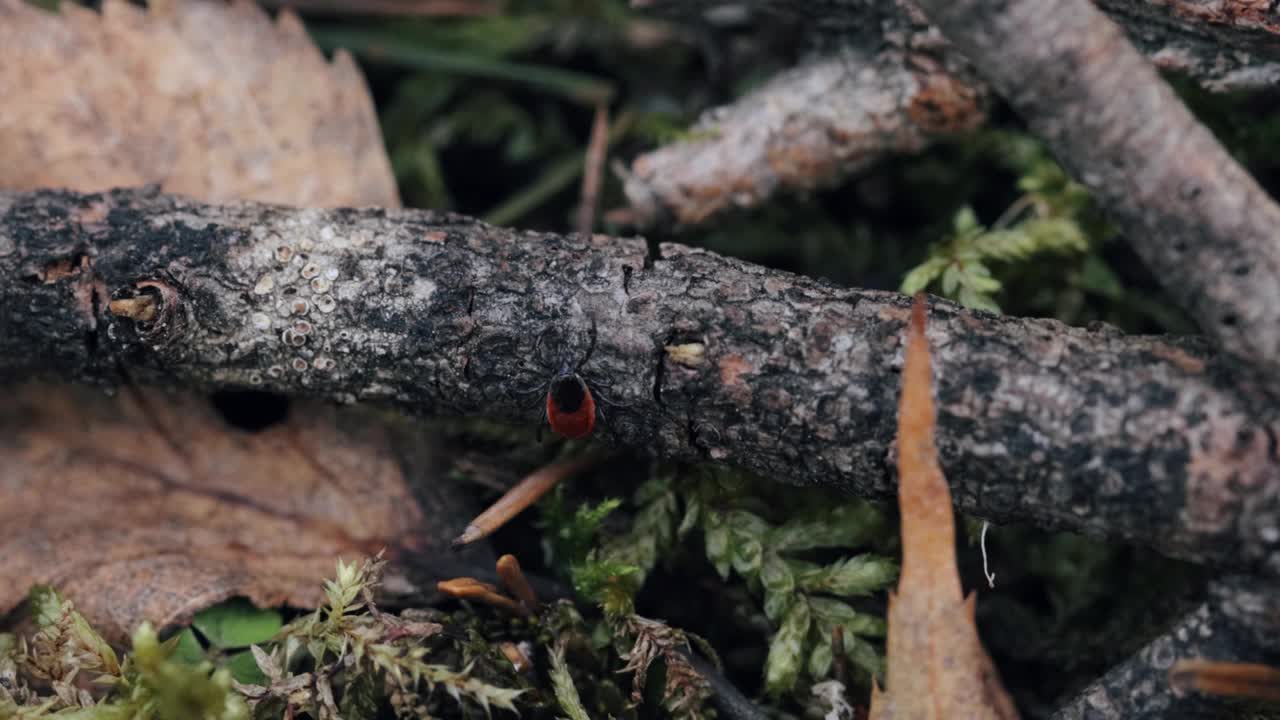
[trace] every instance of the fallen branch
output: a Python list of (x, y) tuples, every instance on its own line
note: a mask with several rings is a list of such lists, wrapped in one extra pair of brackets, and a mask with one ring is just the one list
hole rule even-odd
[[(541, 417), (539, 392), (565, 356), (583, 351), (590, 315), (599, 322), (598, 346), (583, 372), (606, 410), (602, 433), (624, 445), (672, 458), (724, 462), (786, 483), (834, 485), (867, 497), (891, 497), (895, 399), (909, 299), (894, 293), (847, 289), (673, 244), (651, 258), (643, 240), (514, 232), (450, 214), (403, 210), (303, 210), (252, 204), (214, 207), (146, 190), (89, 195), (62, 192), (0, 193), (0, 377), (46, 373), (84, 382), (118, 384), (123, 368), (138, 382), (205, 388), (242, 387), (349, 402), (384, 402), (421, 414), (479, 415), (527, 423), (531, 438)], [(1069, 328), (1055, 321), (1003, 318), (934, 300), (929, 314), (937, 377), (939, 451), (958, 508), (999, 522), (1016, 519), (1146, 544), (1174, 556), (1280, 572), (1280, 465), (1276, 459), (1276, 411), (1251, 409), (1252, 387), (1233, 375), (1202, 338), (1128, 337), (1112, 330)], [(112, 314), (112, 300), (151, 296), (153, 320), (139, 322), (137, 313)]]
[[(891, 154), (921, 151), (933, 137), (966, 132), (984, 121), (983, 100), (990, 92), (963, 58), (945, 44), (906, 0), (879, 0), (869, 3), (758, 0), (751, 4), (762, 21), (777, 16), (817, 33), (845, 39), (845, 51), (812, 59), (778, 76), (729, 105), (706, 112), (691, 132), (692, 138), (639, 155), (624, 183), (630, 211), (624, 218), (642, 228), (668, 225), (678, 228), (704, 223), (732, 210), (760, 207), (777, 193), (802, 193), (833, 185)], [(1186, 73), (1210, 91), (1272, 88), (1280, 83), (1280, 19), (1270, 20), (1252, 5), (1236, 2), (1208, 4), (1187, 1), (1103, 0), (1099, 3), (1157, 67)], [(724, 4), (708, 0), (632, 0), (635, 6), (688, 16)], [(1138, 96), (1131, 90), (1110, 97), (1112, 113), (1128, 115), (1132, 124), (1145, 122), (1146, 112), (1131, 105)], [(987, 50), (1005, 62), (1004, 45), (997, 40)], [(1008, 72), (1019, 72), (1019, 62), (1008, 62)], [(1043, 38), (1026, 46), (1046, 48)], [(1100, 64), (1110, 63), (1106, 55), (1095, 58)]]
[(920, 152), (932, 137), (970, 130), (985, 119), (982, 87), (956, 76), (928, 55), (885, 50), (874, 55), (852, 51), (815, 59), (782, 74), (732, 104), (709, 111), (690, 132), (690, 138), (637, 157), (624, 181), (632, 220), (637, 226), (671, 225), (678, 227), (697, 225), (729, 210), (760, 207), (778, 192), (799, 193), (831, 185), (894, 152)]
[(1098, 0), (1098, 6), (1125, 29), (1132, 42), (1159, 67), (1187, 75), (1212, 92), (1270, 90), (1280, 85), (1280, 53), (1276, 42), (1280, 39), (1280, 19), (1271, 7), (1246, 0), (1227, 0), (1209, 3), (1192, 0)]
[(1259, 377), (1274, 397), (1280, 397), (1280, 247), (1273, 238), (1280, 224), (1280, 208), (1190, 112), (1151, 66), (1133, 47), (1118, 26), (1086, 0), (1065, 0), (1047, 5), (1029, 0), (995, 3), (982, 0), (920, 0), (929, 17), (1022, 117), (1072, 175), (1086, 185), (1172, 296), (1226, 352)]
[[(1121, 26), (1134, 44), (1159, 67), (1184, 74), (1212, 92), (1223, 92), (1273, 89), (1280, 81), (1280, 17), (1269, 4), (1245, 0), (1222, 0), (1214, 3), (1201, 0), (1098, 0), (1097, 6)], [(869, 2), (849, 2), (845, 0), (750, 0), (732, 4), (753, 10), (757, 22), (782, 19), (821, 35), (845, 35), (880, 26), (887, 17), (896, 25), (900, 17), (916, 12), (917, 0), (873, 0)], [(634, 8), (688, 18), (713, 14), (714, 9), (729, 5), (725, 0), (631, 0)]]
[(1222, 711), (1232, 699), (1203, 695), (1178, 687), (1171, 681), (1170, 671), (1179, 660), (1194, 659), (1221, 661), (1252, 662), (1280, 650), (1280, 588), (1254, 578), (1230, 577), (1210, 584), (1210, 598), (1138, 652), (1090, 685), (1053, 715), (1054, 720), (1151, 720), (1175, 717), (1225, 717)]

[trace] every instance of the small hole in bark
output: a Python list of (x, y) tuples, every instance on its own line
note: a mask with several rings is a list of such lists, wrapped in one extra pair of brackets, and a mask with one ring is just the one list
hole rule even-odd
[(1250, 272), (1251, 268), (1249, 265), (1242, 265), (1244, 264), (1236, 266), (1233, 270), (1233, 273), (1237, 276), (1245, 276)]
[(209, 399), (222, 418), (228, 425), (249, 432), (258, 432), (285, 421), (289, 415), (290, 403), (288, 397), (275, 393), (247, 390), (229, 390), (214, 392)]
[(1240, 319), (1234, 314), (1227, 314), (1222, 317), (1220, 322), (1225, 327), (1231, 328), (1236, 326)]
[(1178, 240), (1173, 243), (1172, 248), (1175, 252), (1180, 253), (1186, 252), (1188, 246), (1186, 242), (1182, 240)]

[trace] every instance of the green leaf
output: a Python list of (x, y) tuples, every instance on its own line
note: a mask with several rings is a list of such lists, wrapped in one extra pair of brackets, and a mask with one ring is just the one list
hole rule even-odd
[(899, 290), (904, 294), (912, 295), (924, 289), (946, 269), (950, 263), (948, 258), (933, 256), (907, 273)]
[(946, 268), (942, 275), (941, 288), (943, 295), (950, 297), (954, 297), (957, 289), (962, 283), (963, 272), (960, 266), (956, 264), (950, 264)]
[(644, 576), (643, 571), (637, 566), (600, 558), (596, 550), (592, 550), (583, 562), (572, 567), (572, 576), (575, 591), (585, 598), (600, 605), (607, 615), (628, 615), (634, 608), (634, 597), (639, 588)]
[(707, 514), (707, 519), (704, 532), (705, 550), (707, 556), (714, 566), (722, 579), (728, 579), (731, 568), (731, 562), (729, 550), (730, 542), (730, 531), (723, 513), (710, 510)]
[(975, 234), (983, 230), (982, 226), (978, 223), (976, 215), (972, 208), (968, 206), (963, 206), (956, 214), (953, 219), (953, 230), (957, 236), (962, 236)]
[(808, 673), (811, 678), (816, 681), (827, 677), (833, 664), (833, 655), (830, 638), (819, 637), (814, 646), (808, 660)]
[(767, 617), (776, 623), (789, 606), (795, 596), (796, 582), (789, 566), (773, 551), (765, 553), (761, 570), (760, 577), (765, 593), (764, 611)]
[(177, 635), (176, 647), (171, 657), (175, 661), (193, 665), (197, 664), (206, 659), (206, 653), (204, 648), (194, 631), (189, 627), (184, 629)]
[(253, 644), (267, 642), (279, 631), (284, 622), (278, 610), (257, 608), (248, 601), (237, 598), (203, 610), (194, 617), (192, 624), (213, 646), (224, 649), (243, 648)]
[(965, 266), (965, 270), (960, 281), (977, 292), (983, 294), (989, 294), (999, 291), (1003, 285), (992, 277), (989, 269), (986, 265), (979, 263), (970, 263)]
[(583, 563), (594, 544), (596, 535), (608, 516), (621, 506), (622, 500), (618, 498), (609, 498), (596, 505), (585, 503), (570, 511), (567, 506), (563, 485), (561, 485), (541, 504), (539, 525), (545, 532), (550, 549), (550, 560), (563, 571), (575, 565)]
[(766, 537), (770, 529), (768, 523), (758, 516), (742, 510), (733, 510), (726, 516), (730, 532), (730, 558), (733, 568), (740, 574), (749, 579), (757, 577), (760, 571), (763, 560), (763, 547), (762, 540)]
[(695, 494), (688, 498), (686, 503), (685, 512), (677, 530), (677, 539), (682, 540), (696, 527), (702, 507), (702, 502), (699, 496)]
[(764, 542), (766, 546), (777, 552), (806, 550), (820, 548), (856, 548), (885, 535), (886, 526), (883, 514), (869, 503), (858, 502), (837, 506), (816, 516), (794, 519), (771, 531)]
[(765, 667), (765, 686), (769, 695), (776, 697), (790, 691), (793, 687), (805, 662), (804, 651), (804, 640), (809, 631), (811, 620), (808, 603), (802, 598), (797, 598), (786, 615), (780, 628), (771, 641)]
[(763, 547), (759, 541), (753, 538), (749, 539), (737, 538), (731, 548), (731, 562), (734, 570), (747, 579), (752, 579), (758, 576), (763, 558)]
[(846, 643), (851, 635), (857, 635), (873, 637), (883, 637), (886, 632), (886, 624), (883, 618), (858, 612), (842, 601), (821, 597), (809, 597), (809, 605), (816, 625), (822, 636), (830, 638), (836, 625), (843, 627)]
[(267, 677), (258, 666), (252, 652), (245, 650), (234, 654), (227, 660), (226, 666), (237, 681), (243, 684), (267, 684)]
[(845, 655), (854, 665), (875, 676), (883, 676), (885, 665), (884, 657), (869, 642), (858, 637), (846, 634), (844, 638)]
[(826, 593), (839, 596), (867, 595), (890, 586), (898, 575), (898, 564), (887, 557), (865, 554), (839, 561), (829, 566), (820, 568), (816, 571), (803, 574), (799, 579), (799, 586), (806, 591)]
[(960, 290), (956, 300), (966, 307), (982, 310), (999, 314), (1001, 310), (994, 300), (987, 296), (979, 294), (970, 288), (966, 287)]

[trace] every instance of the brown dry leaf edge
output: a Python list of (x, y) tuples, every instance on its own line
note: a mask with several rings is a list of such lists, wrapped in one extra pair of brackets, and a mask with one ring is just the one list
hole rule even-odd
[(404, 439), (369, 412), (318, 405), (294, 405), (285, 420), (254, 433), (229, 425), (205, 397), (125, 387), (113, 398), (96, 389), (30, 383), (6, 389), (6, 402), (0, 408), (0, 574), (0, 615), (20, 605), (33, 584), (53, 584), (111, 641), (121, 643), (144, 618), (160, 626), (186, 622), (194, 612), (233, 596), (246, 596), (261, 606), (313, 607), (322, 602), (321, 580), (330, 575), (339, 556), (351, 562), (386, 547), (394, 555), (399, 549), (445, 548), (449, 527), (435, 539), (425, 535), (422, 512), (408, 484), (404, 467), (431, 468), (431, 458), (405, 458), (406, 453), (431, 453), (422, 443)]
[(914, 299), (907, 335), (897, 438), (899, 495), (903, 557), (898, 587), (889, 597), (886, 687), (884, 691), (873, 685), (870, 720), (959, 718), (1013, 720), (1018, 717), (1015, 706), (1002, 685), (991, 660), (980, 641), (974, 620), (975, 595), (963, 596), (955, 553), (955, 526), (949, 489), (938, 462), (934, 440), (936, 413), (934, 405), (931, 361), (926, 330), (927, 308), (923, 293)]
[(57, 186), (91, 193), (116, 187), (159, 184), (163, 190), (217, 203), (247, 200), (307, 207), (369, 206), (400, 207), (400, 200), (368, 88), (351, 55), (339, 51), (331, 65), (313, 44), (296, 14), (284, 9), (275, 22), (252, 1), (153, 0), (145, 11), (122, 0), (103, 1), (100, 13), (67, 2), (54, 14), (17, 0), (0, 1), (0, 188), (24, 190)]

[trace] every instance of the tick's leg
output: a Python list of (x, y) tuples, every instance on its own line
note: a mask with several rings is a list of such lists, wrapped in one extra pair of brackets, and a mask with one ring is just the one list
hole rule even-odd
[(611, 392), (610, 386), (597, 382), (592, 382), (591, 385), (594, 389), (593, 396), (599, 400), (600, 404), (604, 404), (616, 408), (630, 408), (634, 403), (625, 403), (612, 400), (609, 396)]
[(550, 422), (545, 403), (544, 402), (537, 432), (537, 443), (540, 444), (542, 443), (544, 431)]
[(588, 348), (582, 360), (577, 365), (575, 369), (575, 373), (580, 373), (581, 369), (585, 366), (590, 359), (596, 346), (597, 334), (596, 320), (594, 316), (590, 316), (590, 324)]
[(596, 412), (598, 416), (598, 422), (597, 424), (604, 428), (605, 432), (616, 442), (620, 440), (614, 428), (608, 423), (607, 418), (602, 405), (598, 404), (596, 406)]

